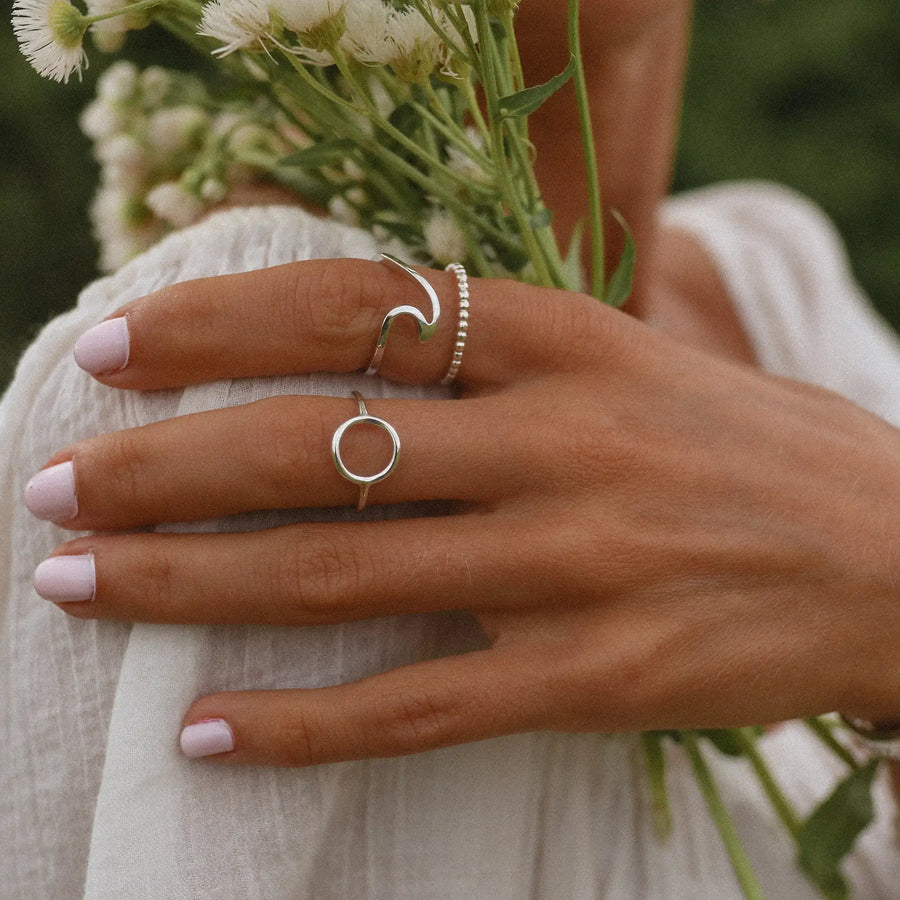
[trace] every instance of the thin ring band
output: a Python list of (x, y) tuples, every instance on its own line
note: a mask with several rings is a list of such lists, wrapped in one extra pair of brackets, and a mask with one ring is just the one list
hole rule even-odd
[(441, 310), (440, 303), (437, 293), (427, 279), (397, 258), (387, 253), (382, 253), (379, 260), (391, 264), (398, 268), (423, 288), (431, 304), (431, 318), (427, 319), (419, 309), (410, 305), (401, 305), (390, 310), (383, 320), (375, 350), (365, 374), (370, 376), (377, 374), (383, 358), (386, 343), (394, 320), (401, 315), (409, 315), (416, 321), (419, 342), (429, 340), (437, 331)]
[[(351, 393), (358, 405), (359, 414), (347, 420), (335, 430), (332, 440), (332, 454), (335, 465), (342, 477), (358, 486), (360, 491), (357, 510), (362, 511), (366, 505), (370, 486), (387, 478), (398, 465), (400, 450), (400, 441), (397, 431), (385, 420), (369, 414), (363, 396), (356, 390)], [(341, 440), (348, 429), (357, 424), (369, 424), (384, 430), (392, 440), (392, 455), (390, 461), (382, 470), (371, 476), (358, 475), (347, 468), (342, 458), (340, 448)]]
[(459, 301), (459, 318), (457, 332), (457, 337), (451, 362), (447, 371), (440, 383), (445, 386), (450, 385), (456, 377), (461, 365), (466, 344), (468, 330), (469, 310), (469, 291), (467, 271), (460, 263), (452, 263), (446, 266), (446, 271), (451, 271), (456, 275), (458, 287)]

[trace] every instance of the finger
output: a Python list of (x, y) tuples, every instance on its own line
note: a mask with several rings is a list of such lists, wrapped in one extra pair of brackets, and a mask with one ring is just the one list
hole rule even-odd
[[(357, 505), (361, 488), (340, 475), (332, 455), (332, 440), (337, 428), (360, 413), (353, 399), (288, 396), (172, 419), (95, 438), (61, 452), (26, 487), (25, 502), (34, 514), (77, 530), (115, 530), (165, 522), (203, 520), (252, 510)], [(368, 400), (368, 412), (395, 427), (400, 443), (397, 466), (386, 479), (371, 486), (367, 500), (372, 505), (417, 500), (478, 500), (513, 491), (516, 470), (505, 461), (516, 442), (500, 432), (516, 430), (516, 422), (496, 414), (497, 399), (449, 401)], [(354, 424), (340, 441), (341, 456), (351, 472), (365, 476), (379, 472), (393, 459), (394, 447), (390, 436), (376, 427)]]
[(548, 699), (534, 662), (535, 647), (512, 644), (460, 656), (414, 664), (353, 683), (320, 689), (221, 693), (204, 697), (193, 705), (185, 717), (181, 743), (188, 756), (210, 756), (223, 763), (257, 764), (295, 767), (347, 760), (405, 755), (457, 744), (546, 727)]
[[(385, 315), (394, 307), (411, 304), (428, 316), (431, 306), (421, 286), (404, 273), (385, 263), (352, 259), (307, 261), (241, 274), (204, 279), (174, 285), (131, 303), (81, 337), (76, 346), (76, 361), (111, 386), (146, 389), (174, 387), (220, 379), (320, 371), (349, 372), (369, 367)], [(572, 293), (526, 286), (509, 281), (471, 279), (467, 343), (457, 381), (474, 386), (507, 382), (521, 373), (565, 365), (580, 344), (589, 346), (590, 330), (611, 314), (590, 298)], [(415, 324), (408, 315), (397, 318), (388, 337), (380, 373), (390, 379), (415, 383), (437, 383), (447, 371), (459, 336), (459, 291), (455, 274), (420, 268), (440, 297), (441, 313), (435, 336), (420, 344)]]
[[(35, 572), (35, 589), (44, 598), (64, 605), (64, 610), (75, 617), (163, 623), (218, 624), (318, 625), (390, 615), (472, 608), (499, 608), (512, 602), (523, 574), (538, 567), (537, 554), (525, 552), (528, 539), (525, 527), (512, 549), (505, 545), (516, 528), (508, 524), (501, 528), (484, 516), (457, 516), (364, 523), (299, 524), (249, 533), (172, 535), (146, 534), (88, 537), (65, 544)], [(548, 575), (543, 583), (556, 589), (557, 582)], [(531, 588), (530, 600), (536, 602), (537, 589)]]

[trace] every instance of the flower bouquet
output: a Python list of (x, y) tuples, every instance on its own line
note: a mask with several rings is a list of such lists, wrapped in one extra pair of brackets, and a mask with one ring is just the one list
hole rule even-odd
[[(89, 31), (98, 50), (119, 51), (128, 31), (159, 25), (216, 63), (213, 79), (117, 60), (99, 79), (97, 97), (81, 116), (82, 128), (94, 141), (103, 179), (92, 212), (103, 268), (112, 271), (174, 229), (188, 225), (242, 184), (264, 181), (279, 184), (339, 219), (370, 231), (380, 242), (401, 244), (407, 257), (426, 264), (462, 261), (474, 275), (517, 279), (552, 287), (583, 291), (582, 240), (588, 241), (591, 295), (616, 307), (629, 297), (636, 249), (623, 219), (624, 251), (613, 273), (605, 272), (601, 198), (579, 35), (579, 0), (568, 0), (569, 64), (557, 76), (540, 85), (525, 84), (513, 23), (519, 0), (155, 0), (86, 0), (85, 12), (66, 0), (15, 0), (12, 23), (24, 55), (42, 75), (64, 82), (88, 65), (84, 43)], [(799, 865), (827, 898), (848, 895), (839, 864), (873, 816), (871, 790), (877, 764), (859, 761), (837, 737), (831, 719), (812, 719), (806, 724), (846, 764), (848, 776), (805, 822), (793, 809), (767, 767), (758, 745), (760, 729), (644, 733), (641, 738), (659, 840), (672, 828), (666, 792), (665, 743), (679, 742), (688, 756), (747, 898), (762, 895), (704, 757), (709, 750), (746, 758), (797, 849)], [(565, 249), (560, 248), (534, 172), (534, 149), (529, 140), (528, 117), (570, 79), (574, 82), (587, 173), (589, 221)]]

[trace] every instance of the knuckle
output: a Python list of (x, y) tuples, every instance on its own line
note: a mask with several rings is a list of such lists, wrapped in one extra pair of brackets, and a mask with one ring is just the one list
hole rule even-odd
[(312, 541), (295, 542), (289, 551), (282, 554), (278, 569), (275, 573), (275, 588), (299, 621), (322, 623), (336, 622), (371, 614), (370, 585), (379, 583), (371, 552), (364, 548), (324, 537), (318, 537)]
[(176, 584), (177, 578), (174, 565), (165, 553), (148, 545), (140, 556), (137, 570), (133, 574), (132, 583), (143, 583), (143, 587), (139, 589), (139, 597), (144, 598), (148, 606), (147, 614), (151, 618), (166, 618), (173, 613), (177, 594)]
[(548, 315), (541, 328), (546, 329), (547, 345), (554, 355), (559, 355), (559, 348), (565, 347), (565, 358), (578, 366), (586, 360), (596, 365), (599, 347), (605, 352), (614, 342), (616, 316), (612, 311), (605, 308), (595, 299), (585, 296), (569, 296), (564, 303), (548, 304)]
[(116, 499), (119, 504), (138, 505), (146, 488), (147, 476), (147, 456), (146, 449), (136, 431), (128, 430), (110, 434), (103, 439), (105, 446), (95, 460), (101, 467), (103, 473), (102, 480), (104, 484), (115, 486)]
[(252, 434), (248, 443), (248, 453), (243, 461), (252, 478), (269, 488), (269, 492), (276, 495), (301, 483), (313, 454), (322, 452), (320, 428), (310, 426), (309, 414), (301, 409), (296, 397), (274, 397), (255, 403), (251, 422)]
[(288, 765), (295, 767), (313, 766), (328, 761), (324, 749), (315, 738), (316, 729), (311, 717), (307, 711), (298, 710), (289, 718), (285, 718), (276, 726), (278, 731), (275, 737), (275, 744), (282, 749), (284, 760)]
[(349, 335), (369, 332), (372, 313), (365, 300), (371, 293), (372, 271), (369, 267), (375, 264), (358, 260), (330, 259), (318, 261), (313, 265), (293, 268), (294, 277), (287, 301), (279, 305), (286, 311), (287, 321), (279, 320), (272, 324), (282, 332), (287, 328), (297, 341), (309, 341), (311, 334), (319, 344), (329, 347), (346, 347)]
[(378, 701), (379, 713), (378, 719), (382, 723), (384, 739), (395, 751), (402, 754), (415, 753), (427, 749), (440, 747), (452, 742), (458, 728), (459, 718), (458, 704), (444, 698), (440, 698), (426, 688), (385, 693)]

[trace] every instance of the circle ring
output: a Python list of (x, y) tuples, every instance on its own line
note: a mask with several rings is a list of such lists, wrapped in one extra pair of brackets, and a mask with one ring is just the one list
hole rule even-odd
[[(395, 469), (399, 461), (401, 444), (399, 436), (395, 428), (385, 420), (369, 414), (363, 398), (359, 392), (354, 391), (353, 396), (359, 406), (360, 414), (347, 420), (336, 429), (332, 438), (332, 454), (335, 465), (342, 477), (360, 487), (360, 495), (357, 509), (361, 510), (365, 507), (370, 486), (387, 478)], [(392, 441), (392, 453), (390, 461), (383, 469), (372, 475), (360, 475), (351, 471), (346, 465), (341, 454), (341, 441), (348, 430), (354, 425), (372, 425), (386, 432)]]

